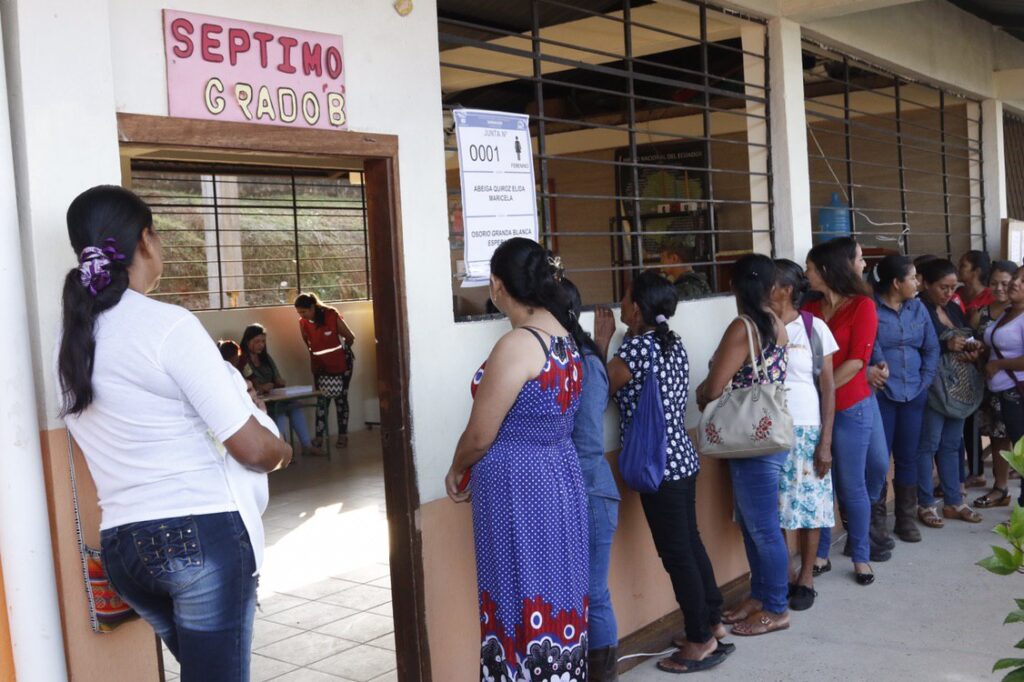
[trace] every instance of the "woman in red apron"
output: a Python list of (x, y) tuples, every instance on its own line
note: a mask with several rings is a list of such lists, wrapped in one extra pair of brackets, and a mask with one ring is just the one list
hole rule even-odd
[(307, 293), (297, 296), (294, 305), (300, 316), (299, 324), (302, 337), (310, 353), (311, 367), (316, 389), (320, 392), (316, 410), (316, 432), (315, 445), (322, 446), (327, 423), (327, 412), (331, 399), (335, 400), (339, 432), (337, 447), (346, 447), (349, 410), (348, 391), (354, 364), (352, 348), (355, 338), (337, 310), (322, 303), (314, 293)]

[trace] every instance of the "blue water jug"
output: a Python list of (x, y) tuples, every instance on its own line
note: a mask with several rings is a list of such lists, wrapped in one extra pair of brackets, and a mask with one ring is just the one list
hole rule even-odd
[(845, 203), (841, 200), (838, 193), (832, 193), (830, 204), (818, 210), (818, 228), (821, 233), (820, 238), (821, 243), (841, 236), (849, 236), (851, 230), (849, 210)]

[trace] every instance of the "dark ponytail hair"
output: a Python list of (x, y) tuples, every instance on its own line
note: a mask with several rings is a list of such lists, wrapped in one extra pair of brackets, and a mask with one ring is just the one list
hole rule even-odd
[(786, 259), (775, 259), (774, 263), (776, 268), (775, 285), (781, 288), (792, 287), (791, 299), (793, 306), (798, 309), (802, 306), (810, 287), (809, 282), (802, 268), (792, 260)]
[(767, 310), (771, 291), (776, 281), (776, 266), (770, 257), (760, 254), (749, 254), (742, 257), (735, 263), (732, 276), (732, 287), (740, 314), (745, 315), (753, 320), (762, 340), (762, 347), (767, 347), (775, 342), (777, 333), (772, 315)]
[[(989, 281), (991, 280), (991, 276), (998, 272), (1006, 273), (1012, 277), (1015, 276), (1020, 266), (1013, 261), (1005, 260), (997, 260), (992, 263), (992, 268), (989, 277)], [(988, 280), (984, 283), (988, 285)]]
[(921, 265), (919, 271), (925, 283), (929, 284), (933, 284), (950, 275), (956, 275), (956, 268), (952, 262), (946, 259), (940, 259), (936, 258)]
[(967, 261), (973, 269), (979, 270), (979, 280), (983, 286), (987, 286), (991, 273), (993, 264), (990, 256), (987, 252), (979, 250), (970, 250), (964, 254), (963, 259)]
[(876, 294), (880, 296), (888, 292), (895, 280), (902, 280), (908, 276), (914, 265), (910, 257), (899, 255), (887, 255), (872, 268), (870, 279)]
[(572, 327), (567, 313), (570, 307), (568, 294), (561, 284), (562, 270), (554, 254), (534, 241), (516, 237), (508, 240), (499, 245), (493, 254), (490, 263), (491, 273), (501, 281), (511, 297), (523, 305), (547, 309), (568, 331)]
[[(630, 290), (630, 298), (638, 307), (645, 325), (655, 328), (653, 333), (664, 355), (680, 339), (670, 328), (667, 321), (675, 314), (678, 301), (678, 294), (673, 284), (662, 274), (655, 270), (645, 270), (633, 279)], [(658, 322), (658, 316), (664, 317), (665, 321)]]
[(101, 185), (87, 190), (75, 198), (69, 206), (66, 218), (70, 243), (79, 258), (87, 247), (106, 248), (116, 251), (123, 258), (113, 259), (104, 267), (110, 278), (109, 283), (93, 292), (83, 283), (80, 267), (72, 268), (65, 278), (62, 300), (63, 327), (58, 359), (58, 372), (62, 395), (61, 416), (81, 414), (95, 399), (92, 378), (96, 346), (95, 326), (98, 315), (118, 304), (129, 285), (128, 268), (133, 261), (137, 246), (145, 229), (152, 229), (152, 213), (147, 204), (132, 192), (119, 186)]
[(304, 293), (297, 296), (294, 302), (294, 307), (298, 309), (313, 309), (314, 313), (313, 321), (316, 326), (322, 326), (325, 321), (326, 311), (329, 307), (324, 305), (316, 294), (312, 292)]
[(574, 340), (578, 349), (586, 351), (600, 358), (601, 354), (595, 341), (579, 324), (579, 318), (582, 308), (582, 300), (579, 290), (571, 280), (563, 278), (561, 283), (567, 294), (569, 306), (565, 314), (569, 321), (567, 328)]
[(814, 246), (808, 254), (807, 259), (813, 262), (826, 286), (834, 293), (844, 296), (866, 295), (871, 292), (863, 279), (854, 272), (853, 262), (856, 257), (857, 241), (850, 237), (840, 237)]

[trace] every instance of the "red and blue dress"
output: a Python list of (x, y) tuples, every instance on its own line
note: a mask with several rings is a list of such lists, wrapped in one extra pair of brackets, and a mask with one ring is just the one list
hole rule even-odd
[[(512, 682), (556, 679), (562, 682), (584, 682), (587, 678), (588, 561), (587, 498), (577, 456), (571, 437), (582, 385), (582, 361), (570, 337), (550, 337), (550, 350), (538, 336), (548, 355), (542, 372), (523, 386), (486, 455), (473, 468), (471, 487), (481, 626), (481, 681), (486, 682)], [(485, 370), (481, 367), (473, 380), (473, 396)]]

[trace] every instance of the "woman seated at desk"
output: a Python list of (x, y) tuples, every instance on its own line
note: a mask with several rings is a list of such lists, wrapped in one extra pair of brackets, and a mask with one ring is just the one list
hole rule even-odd
[[(275, 388), (283, 388), (286, 384), (277, 367), (267, 350), (266, 331), (261, 324), (252, 324), (245, 329), (240, 345), (242, 350), (239, 366), (243, 376), (252, 382), (258, 394), (265, 395)], [(322, 456), (323, 452), (312, 444), (302, 407), (297, 401), (276, 401), (270, 408), (282, 436), (286, 438), (289, 431), (289, 420), (302, 445), (304, 455)]]

